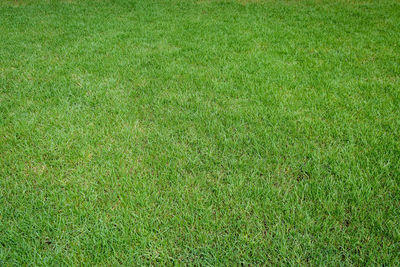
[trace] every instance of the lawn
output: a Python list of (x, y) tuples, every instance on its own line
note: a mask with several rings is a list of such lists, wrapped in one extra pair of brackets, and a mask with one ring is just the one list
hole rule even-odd
[(400, 2), (396, 0), (75, 0), (64, 1), (0, 0), (0, 266), (23, 265), (57, 266), (64, 265), (248, 265), (400, 265)]

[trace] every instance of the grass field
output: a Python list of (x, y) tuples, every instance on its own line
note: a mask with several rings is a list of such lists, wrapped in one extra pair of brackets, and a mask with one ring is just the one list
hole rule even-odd
[(400, 1), (292, 0), (198, 0), (10, 1), (0, 0), (0, 265), (150, 265), (180, 264), (197, 265), (277, 264), (326, 265), (400, 265)]

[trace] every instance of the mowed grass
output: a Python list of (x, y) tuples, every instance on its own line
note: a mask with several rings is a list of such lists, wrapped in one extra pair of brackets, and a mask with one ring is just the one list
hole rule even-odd
[(396, 0), (362, 1), (306, 0), (302, 1), (254, 0), (248, 1), (184, 0), (2, 1), (0, 5), (0, 265), (163, 265), (167, 264), (216, 265), (248, 264), (257, 265), (400, 265), (400, 2)]

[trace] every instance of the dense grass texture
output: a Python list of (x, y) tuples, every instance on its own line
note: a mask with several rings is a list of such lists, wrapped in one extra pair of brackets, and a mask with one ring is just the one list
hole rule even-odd
[(0, 265), (154, 265), (177, 264), (200, 265), (265, 264), (300, 265), (400, 265), (400, 2), (396, 0), (363, 1), (327, 0), (230, 0), (82, 0), (58, 1), (0, 1)]

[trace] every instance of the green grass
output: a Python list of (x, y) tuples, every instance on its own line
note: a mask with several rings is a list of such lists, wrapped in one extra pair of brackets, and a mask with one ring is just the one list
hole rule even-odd
[(365, 265), (400, 265), (400, 2), (396, 0), (363, 1), (327, 0), (249, 0), (226, 1), (210, 0), (174, 0), (0, 1), (0, 265), (108, 265), (155, 264), (224, 265), (238, 264)]

